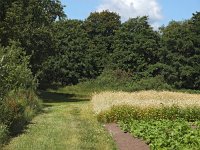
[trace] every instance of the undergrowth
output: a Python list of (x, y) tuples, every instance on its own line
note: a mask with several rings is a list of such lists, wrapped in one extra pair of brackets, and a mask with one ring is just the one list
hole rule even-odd
[(138, 120), (155, 120), (168, 119), (170, 120), (183, 119), (187, 121), (195, 121), (200, 120), (200, 109), (197, 107), (189, 107), (183, 108), (176, 106), (169, 107), (153, 108), (141, 108), (135, 107), (128, 105), (120, 105), (118, 106), (114, 106), (110, 109), (99, 113), (97, 117), (100, 122), (109, 122), (128, 121), (133, 119)]
[(150, 77), (144, 78), (140, 80), (136, 79), (135, 78), (131, 73), (118, 69), (119, 70), (105, 70), (100, 76), (95, 79), (88, 80), (84, 82), (79, 83), (79, 84), (75, 86), (91, 93), (93, 92), (110, 91), (126, 91), (130, 92), (132, 91), (149, 90), (153, 90), (151, 89), (158, 90), (172, 90), (173, 88), (164, 81), (163, 77), (159, 76), (154, 77)]
[(34, 91), (28, 90), (19, 90), (15, 91), (12, 91), (7, 94), (4, 99), (0, 104), (0, 121), (2, 125), (1, 124), (0, 139), (0, 143), (5, 143), (9, 135), (15, 135), (22, 131), (24, 127), (36, 114), (41, 108), (42, 107), (41, 102), (38, 98)]
[(38, 111), (40, 109), (41, 105), (40, 101), (35, 93), (37, 87), (37, 83), (36, 78), (32, 73), (30, 66), (30, 56), (27, 56), (23, 49), (20, 47), (20, 43), (11, 41), (9, 46), (5, 47), (0, 46), (0, 128), (0, 144), (5, 143), (8, 136), (13, 135), (19, 133)]
[(200, 111), (200, 107), (184, 107), (186, 108), (175, 106), (168, 107), (164, 107), (156, 108), (158, 107), (144, 108), (135, 107), (128, 105), (120, 105), (118, 106), (113, 106), (108, 110), (100, 112), (97, 116), (98, 120), (105, 123), (114, 122), (118, 123), (121, 127), (124, 132), (130, 132), (133, 136), (144, 140), (150, 147), (150, 149), (155, 150), (198, 150), (200, 147), (200, 115), (199, 117)]

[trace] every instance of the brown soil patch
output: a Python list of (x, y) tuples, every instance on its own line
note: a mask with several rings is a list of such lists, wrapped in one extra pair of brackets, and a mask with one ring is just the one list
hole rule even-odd
[(121, 150), (150, 150), (149, 146), (143, 141), (139, 139), (135, 138), (129, 133), (125, 133), (119, 128), (117, 124), (113, 123), (109, 123), (111, 124), (106, 124), (105, 127), (108, 131), (113, 137), (116, 143), (118, 148)]

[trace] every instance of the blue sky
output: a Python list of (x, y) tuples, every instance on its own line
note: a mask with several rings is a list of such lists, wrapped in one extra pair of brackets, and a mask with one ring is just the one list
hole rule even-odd
[(70, 19), (80, 19), (84, 20), (85, 19), (89, 16), (90, 12), (99, 11), (106, 9), (119, 13), (122, 18), (123, 22), (129, 18), (139, 16), (148, 15), (150, 19), (151, 24), (154, 26), (160, 26), (164, 24), (167, 25), (169, 21), (174, 20), (179, 21), (191, 18), (193, 12), (200, 11), (200, 0), (61, 0), (62, 4), (66, 5), (65, 12)]

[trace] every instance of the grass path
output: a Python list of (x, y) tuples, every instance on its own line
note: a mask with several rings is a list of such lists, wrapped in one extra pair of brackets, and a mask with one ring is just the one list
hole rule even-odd
[(60, 93), (48, 92), (41, 93), (41, 98), (45, 101), (44, 105), (45, 105), (43, 112), (39, 115), (35, 117), (22, 134), (17, 137), (13, 138), (8, 145), (7, 145), (2, 149), (6, 150), (67, 150), (65, 149), (72, 150), (109, 150), (116, 149), (113, 140), (100, 124), (97, 121), (91, 109), (90, 104), (86, 97), (80, 95)]

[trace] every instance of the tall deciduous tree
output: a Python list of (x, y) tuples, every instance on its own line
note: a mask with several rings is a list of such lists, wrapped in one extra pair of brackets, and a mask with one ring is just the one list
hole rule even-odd
[(199, 19), (193, 19), (197, 17), (194, 15), (192, 19), (187, 21), (179, 22), (174, 21), (170, 22), (168, 26), (163, 30), (163, 38), (164, 46), (166, 46), (167, 52), (165, 63), (173, 68), (174, 71), (172, 73), (168, 78), (168, 81), (172, 83), (178, 88), (185, 88), (198, 89), (200, 84), (199, 85), (200, 77), (200, 65), (199, 59), (200, 54), (198, 42), (198, 24), (196, 27), (197, 20)]
[(93, 64), (92, 68), (94, 71), (92, 76), (94, 77), (100, 74), (106, 65), (107, 65), (108, 59), (113, 51), (112, 44), (113, 46), (115, 32), (118, 30), (121, 24), (120, 17), (119, 15), (113, 12), (105, 11), (101, 12), (97, 12), (91, 13), (89, 17), (85, 20), (84, 25), (84, 27), (87, 33), (90, 40), (89, 44), (88, 55), (88, 63)]
[(143, 72), (147, 69), (149, 65), (154, 64), (158, 61), (158, 55), (157, 57), (158, 50), (160, 46), (159, 42), (160, 38), (158, 33), (152, 29), (148, 23), (148, 17), (144, 16), (146, 17), (139, 17), (130, 19), (126, 22), (122, 24), (122, 26), (117, 32), (115, 36), (114, 45), (114, 51), (112, 59), (112, 65), (115, 69), (118, 68), (128, 71), (128, 70), (132, 72), (133, 74), (139, 72)]
[(78, 81), (84, 78), (87, 78), (91, 71), (90, 66), (92, 64), (87, 64), (86, 57), (87, 53), (86, 52), (88, 48), (88, 42), (87, 33), (84, 31), (83, 26), (83, 21), (75, 20), (66, 20), (64, 21), (60, 21), (55, 23), (54, 26), (54, 34), (56, 41), (56, 54), (53, 56), (49, 57), (47, 61), (43, 64), (43, 71), (41, 75), (43, 79), (47, 79), (45, 80), (50, 81), (60, 82), (63, 84), (74, 84), (80, 82)]
[(3, 8), (3, 13), (2, 11), (1, 17), (0, 30), (3, 32), (0, 32), (0, 39), (1, 45), (6, 46), (9, 42), (11, 40), (19, 41), (26, 52), (26, 54), (31, 56), (32, 71), (33, 71), (35, 75), (40, 68), (41, 64), (47, 56), (52, 55), (54, 48), (54, 38), (52, 34), (51, 27), (52, 29), (52, 23), (59, 19), (66, 18), (63, 11), (63, 7), (59, 0), (15, 0), (11, 1), (1, 2), (1, 8)]

